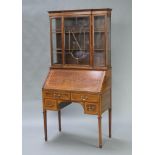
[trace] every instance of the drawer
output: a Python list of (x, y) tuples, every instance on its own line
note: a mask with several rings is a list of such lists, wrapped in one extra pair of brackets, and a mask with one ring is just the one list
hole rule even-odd
[(53, 95), (53, 91), (48, 90), (47, 92), (47, 90), (45, 91), (44, 89), (43, 93), (43, 97), (47, 98), (51, 98)]
[(98, 114), (98, 104), (96, 103), (85, 102), (85, 113), (88, 114)]
[(66, 92), (63, 92), (59, 91), (61, 92), (57, 91), (52, 91), (48, 90), (50, 91), (44, 91), (43, 93), (43, 97), (46, 98), (59, 99), (66, 100), (70, 100), (70, 93)]
[(67, 100), (70, 100), (70, 93), (66, 92), (53, 92), (53, 99)]
[(97, 102), (99, 101), (99, 95), (94, 94), (80, 93), (72, 93), (71, 96), (71, 100), (76, 101), (84, 101)]
[(44, 108), (46, 109), (53, 110), (57, 110), (57, 104), (56, 100), (49, 99), (45, 99), (44, 102)]

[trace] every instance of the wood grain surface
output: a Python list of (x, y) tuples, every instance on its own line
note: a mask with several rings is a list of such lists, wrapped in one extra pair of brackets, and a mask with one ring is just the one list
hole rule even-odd
[(54, 70), (50, 70), (50, 72), (46, 81), (45, 86), (44, 84), (44, 89), (60, 90), (69, 91), (79, 91), (94, 92), (96, 93), (101, 91), (102, 87), (102, 85), (105, 75), (105, 71), (84, 70), (68, 70), (56, 69), (52, 69)]

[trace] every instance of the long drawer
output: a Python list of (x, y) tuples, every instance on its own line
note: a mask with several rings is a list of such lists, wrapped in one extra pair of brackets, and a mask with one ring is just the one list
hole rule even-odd
[(71, 100), (74, 101), (81, 101), (86, 102), (84, 101), (95, 102), (99, 102), (99, 95), (95, 94), (81, 93), (71, 93)]
[(68, 92), (54, 91), (52, 91), (48, 90), (50, 91), (44, 90), (43, 93), (43, 97), (46, 98), (58, 99), (65, 100), (70, 100), (70, 93)]

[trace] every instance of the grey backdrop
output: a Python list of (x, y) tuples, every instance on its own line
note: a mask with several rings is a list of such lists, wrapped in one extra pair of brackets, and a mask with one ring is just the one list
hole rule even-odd
[[(79, 149), (81, 154), (96, 154), (94, 153), (102, 154), (106, 151), (106, 154), (131, 154), (131, 97), (131, 74), (132, 60), (131, 56), (132, 42), (132, 0), (45, 0), (47, 1), (39, 0), (23, 0), (23, 155), (34, 154), (34, 151), (40, 154), (62, 154), (66, 151), (69, 154), (79, 154)], [(49, 20), (47, 12), (49, 10), (79, 9), (92, 8), (106, 8), (106, 7), (114, 9), (112, 11), (112, 71), (113, 77), (112, 81), (113, 85), (112, 93), (113, 107), (113, 137), (110, 141), (107, 137), (108, 134), (107, 129), (107, 113), (103, 114), (103, 126), (104, 148), (100, 150), (96, 148), (98, 135), (97, 132), (97, 118), (94, 116), (84, 115), (82, 107), (78, 104), (73, 104), (62, 111), (63, 118), (62, 119), (62, 125), (63, 131), (60, 135), (57, 130), (57, 112), (51, 112), (48, 114), (49, 142), (44, 143), (42, 115), (41, 88), (48, 72), (48, 69), (50, 65), (50, 52), (49, 29)]]

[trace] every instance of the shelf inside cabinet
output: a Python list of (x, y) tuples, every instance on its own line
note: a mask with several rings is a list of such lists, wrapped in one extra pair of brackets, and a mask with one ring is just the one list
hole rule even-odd
[[(79, 49), (64, 49), (67, 51), (79, 51)], [(88, 51), (90, 49), (81, 49), (81, 51)]]
[(94, 31), (94, 33), (105, 33), (105, 31)]
[(102, 32), (100, 33), (105, 32), (105, 29), (100, 28), (96, 28), (95, 30), (94, 28), (94, 32), (100, 32), (98, 33)]
[(68, 31), (64, 33), (69, 34), (70, 33), (71, 34), (73, 32), (75, 34), (80, 34), (78, 33), (82, 34), (86, 33), (90, 33), (90, 31), (77, 31), (68, 32)]
[(104, 49), (94, 49), (94, 51), (104, 51)]
[(55, 34), (62, 34), (62, 32), (60, 31), (51, 31), (52, 35)]

